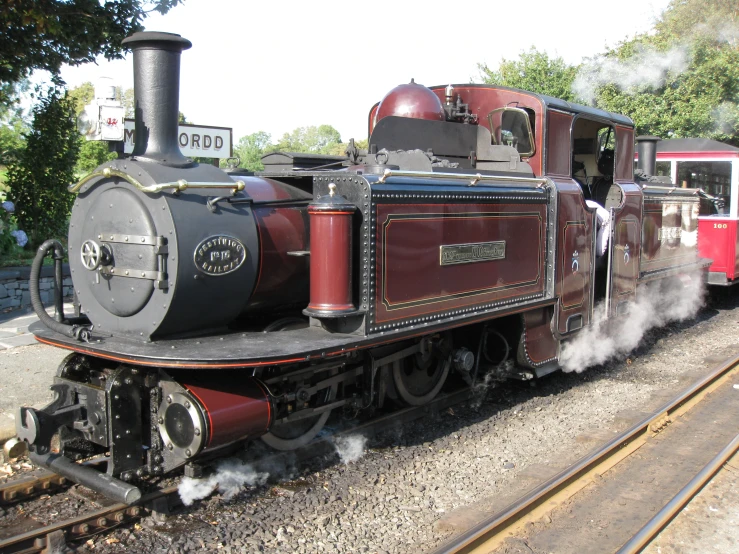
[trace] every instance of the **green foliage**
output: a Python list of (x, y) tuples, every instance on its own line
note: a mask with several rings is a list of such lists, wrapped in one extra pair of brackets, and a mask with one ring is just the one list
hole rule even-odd
[[(610, 51), (597, 62), (602, 67), (606, 62), (611, 70), (604, 73), (611, 78), (597, 83), (594, 98), (598, 107), (630, 116), (635, 122), (638, 134), (651, 134), (665, 138), (703, 137), (739, 145), (739, 4), (734, 0), (672, 0), (652, 33), (638, 36)], [(622, 66), (645, 82), (638, 86), (634, 82), (629, 85), (614, 76)], [(654, 74), (654, 67), (661, 67), (661, 72)]]
[(32, 248), (47, 238), (65, 236), (68, 217), (74, 198), (66, 189), (74, 179), (74, 167), (79, 148), (79, 136), (76, 129), (74, 102), (57, 86), (40, 96), (32, 111), (33, 120), (30, 131), (26, 137), (26, 147), (19, 154), (16, 160), (8, 166), (7, 183), (9, 189), (8, 198), (15, 203), (15, 216), (19, 226), (28, 235)]
[(315, 126), (301, 127), (296, 129), (291, 133), (285, 133), (275, 146), (275, 150), (289, 152), (318, 153), (326, 153), (342, 142), (340, 134), (336, 129), (329, 125)]
[[(234, 149), (234, 155), (239, 157), (241, 167), (254, 171), (260, 171), (264, 169), (261, 159), (265, 154), (276, 151), (309, 153), (344, 156), (348, 143), (342, 143), (339, 132), (330, 125), (300, 127), (289, 133), (285, 133), (277, 143), (271, 143), (271, 135), (264, 131), (259, 131), (241, 138)], [(356, 142), (358, 148), (368, 148), (367, 140)]]
[(74, 106), (75, 115), (78, 116), (84, 111), (85, 107), (93, 101), (95, 96), (94, 85), (88, 81), (68, 91), (68, 95)]
[(652, 134), (666, 138), (703, 137), (739, 145), (739, 3), (735, 0), (672, 0), (651, 32), (637, 36), (602, 54), (586, 60), (577, 67), (566, 65), (560, 57), (552, 59), (533, 48), (521, 54), (518, 60), (503, 60), (497, 70), (492, 70), (484, 64), (478, 64), (483, 82), (538, 92), (567, 100), (591, 104), (606, 110), (627, 115), (634, 119), (639, 134)]
[(528, 51), (521, 53), (518, 60), (502, 60), (497, 70), (492, 70), (485, 64), (478, 64), (481, 79), (484, 83), (521, 89), (570, 101), (575, 100), (572, 90), (572, 84), (577, 72), (577, 67), (568, 65), (561, 57), (550, 58), (545, 52), (538, 51), (534, 46)]
[(271, 142), (271, 135), (263, 131), (259, 131), (242, 137), (234, 149), (234, 155), (239, 157), (240, 161), (240, 167), (253, 171), (260, 171), (264, 169), (261, 158), (267, 151), (273, 149)]
[(110, 152), (107, 141), (87, 141), (84, 137), (78, 136), (79, 146), (79, 151), (76, 163), (74, 169), (75, 180), (91, 172), (96, 168), (107, 161), (116, 159), (117, 155), (115, 152)]
[(24, 134), (27, 130), (27, 126), (23, 120), (19, 117), (15, 117), (6, 123), (0, 123), (0, 165), (6, 165), (16, 158), (18, 152), (22, 149), (25, 143), (24, 138)]
[(21, 94), (27, 90), (28, 86), (28, 82), (24, 81), (11, 86), (9, 85), (0, 88), (4, 88), (4, 92), (0, 92), (0, 97), (3, 94), (12, 99), (11, 105), (4, 105), (0, 104), (0, 166), (8, 164), (15, 156), (20, 149), (24, 146), (25, 142), (23, 135), (28, 129), (23, 117), (22, 110), (18, 105), (18, 100)]
[(739, 23), (739, 4), (734, 0), (671, 0), (661, 18), (655, 25), (656, 34), (661, 40), (678, 41), (690, 36), (702, 35), (708, 37), (712, 37), (721, 41), (736, 41), (739, 36), (737, 32), (737, 23)]
[[(35, 257), (35, 251), (13, 245), (10, 251), (2, 253), (0, 257), (0, 267), (6, 267), (29, 266), (32, 264)], [(44, 260), (42, 265), (49, 266), (54, 265), (53, 257), (47, 256)], [(68, 261), (67, 256), (64, 260)], [(63, 246), (66, 244), (62, 241)]]
[(9, 233), (14, 230), (15, 224), (14, 219), (11, 213), (0, 207), (0, 254), (5, 254), (11, 251), (16, 243), (15, 238)]
[(9, 101), (6, 86), (20, 81), (29, 75), (31, 71), (39, 69), (57, 74), (63, 64), (76, 65), (92, 61), (101, 54), (110, 59), (122, 58), (121, 40), (134, 32), (143, 30), (142, 21), (154, 10), (164, 14), (183, 0), (86, 0), (5, 0), (0, 11), (0, 75), (0, 104), (7, 105)]
[(13, 212), (7, 211), (4, 207), (0, 207), (0, 265), (3, 265), (1, 260), (8, 257), (13, 258), (17, 258), (23, 255), (23, 249), (19, 246), (15, 237), (10, 233), (18, 229)]
[(134, 90), (131, 88), (124, 90), (121, 96), (121, 102), (124, 107), (125, 111), (125, 118), (134, 119), (135, 115), (134, 106)]

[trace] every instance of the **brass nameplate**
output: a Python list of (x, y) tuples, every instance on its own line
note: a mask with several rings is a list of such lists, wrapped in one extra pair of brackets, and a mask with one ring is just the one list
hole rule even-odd
[(232, 272), (236, 270), (242, 265), (246, 258), (246, 249), (243, 243), (239, 240), (233, 237), (226, 235), (215, 235), (205, 239), (198, 244), (194, 252), (194, 262), (197, 269), (206, 274), (212, 276), (221, 276)]
[(440, 246), (440, 266), (488, 261), (492, 260), (505, 259), (506, 241), (494, 241), (481, 243), (450, 245), (444, 245)]

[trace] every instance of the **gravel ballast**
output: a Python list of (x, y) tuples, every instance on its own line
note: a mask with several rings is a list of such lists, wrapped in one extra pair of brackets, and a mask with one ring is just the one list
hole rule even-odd
[(152, 519), (77, 546), (79, 552), (177, 552), (204, 551), (235, 552), (417, 552), (430, 550), (486, 512), (500, 507), (541, 479), (556, 472), (683, 389), (739, 347), (735, 334), (739, 324), (739, 301), (719, 291), (695, 319), (648, 332), (639, 348), (628, 355), (581, 373), (558, 373), (537, 381), (536, 387), (514, 381), (490, 389), (483, 400), (466, 403), (368, 440), (363, 457), (343, 464), (337, 455), (328, 460), (317, 460), (286, 475), (272, 475), (266, 483), (243, 487), (232, 496), (217, 492), (161, 521)]

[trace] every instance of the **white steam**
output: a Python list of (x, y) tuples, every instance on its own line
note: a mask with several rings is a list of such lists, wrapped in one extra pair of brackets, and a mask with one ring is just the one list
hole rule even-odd
[(729, 102), (723, 102), (714, 109), (711, 114), (714, 124), (713, 131), (718, 133), (727, 134), (733, 134), (736, 128), (739, 128), (739, 105)]
[(650, 88), (658, 88), (663, 86), (669, 74), (680, 74), (686, 70), (690, 62), (689, 48), (683, 46), (677, 46), (666, 52), (660, 52), (654, 49), (642, 48), (633, 56), (625, 60), (620, 60), (600, 55), (585, 60), (578, 73), (572, 85), (572, 92), (580, 99), (591, 105), (595, 99), (597, 89), (608, 84), (614, 84), (623, 91), (629, 93), (635, 93)]
[(659, 281), (654, 283), (647, 290), (637, 290), (637, 301), (630, 306), (628, 315), (612, 320), (604, 320), (604, 305), (597, 306), (594, 313), (592, 325), (578, 334), (575, 338), (570, 341), (563, 343), (560, 361), (563, 370), (580, 372), (591, 366), (603, 363), (612, 358), (626, 354), (638, 346), (641, 339), (649, 329), (666, 324), (671, 321), (680, 321), (694, 316), (703, 303), (703, 284), (700, 276), (694, 276), (686, 283), (675, 281)]
[(641, 45), (637, 47), (636, 53), (625, 61), (600, 55), (584, 60), (572, 85), (572, 91), (578, 99), (592, 105), (596, 97), (596, 92), (599, 87), (610, 84), (616, 85), (620, 90), (630, 95), (651, 88), (663, 87), (669, 75), (676, 76), (687, 70), (691, 60), (691, 43), (702, 37), (718, 43), (725, 43), (732, 47), (739, 45), (739, 26), (735, 21), (719, 19), (722, 16), (715, 16), (702, 23), (694, 25), (690, 32), (683, 35), (681, 43), (666, 51), (662, 51)]
[(367, 438), (360, 435), (351, 435), (346, 437), (339, 437), (334, 440), (334, 445), (342, 463), (347, 464), (355, 462), (359, 460), (364, 455)]
[(739, 25), (730, 21), (726, 21), (718, 22), (714, 20), (708, 23), (703, 23), (695, 27), (693, 31), (693, 36), (698, 36), (702, 35), (710, 38), (717, 42), (726, 43), (733, 47), (739, 45)]
[(229, 500), (245, 486), (261, 485), (265, 483), (269, 475), (265, 473), (258, 473), (249, 465), (245, 465), (240, 460), (228, 459), (219, 463), (214, 475), (201, 479), (196, 479), (184, 477), (179, 486), (178, 491), (184, 505), (188, 506), (192, 505), (194, 501), (199, 500), (208, 496), (217, 489), (222, 495), (225, 500)]

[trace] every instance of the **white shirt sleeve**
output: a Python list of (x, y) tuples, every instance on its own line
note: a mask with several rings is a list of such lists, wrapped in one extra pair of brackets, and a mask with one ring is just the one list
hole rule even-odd
[(610, 234), (610, 230), (611, 224), (609, 211), (593, 200), (585, 200), (588, 207), (596, 209), (596, 226), (597, 230), (596, 241), (596, 256), (600, 257), (604, 255), (606, 251)]

